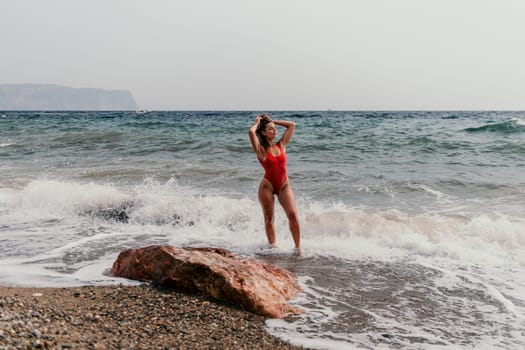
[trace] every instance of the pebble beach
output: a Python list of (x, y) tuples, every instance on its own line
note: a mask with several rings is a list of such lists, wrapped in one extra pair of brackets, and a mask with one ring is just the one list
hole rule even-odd
[(67, 288), (34, 288), (0, 287), (0, 349), (303, 349), (287, 343), (268, 334), (264, 328), (264, 317), (200, 296), (189, 295), (181, 292), (145, 284), (137, 286), (90, 286)]

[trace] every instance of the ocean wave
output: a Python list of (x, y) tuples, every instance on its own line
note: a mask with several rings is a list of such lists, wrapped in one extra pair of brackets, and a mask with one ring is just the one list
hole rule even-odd
[[(285, 118), (299, 119), (304, 118), (314, 118), (321, 117), (321, 115), (317, 113), (307, 112), (301, 112), (303, 113), (298, 113), (286, 114), (282, 117)], [(277, 114), (273, 117), (277, 119)]]
[[(190, 187), (179, 186), (174, 179), (162, 183), (148, 178), (144, 183), (128, 188), (118, 188), (112, 185), (45, 180), (32, 181), (23, 188), (1, 193), (0, 204), (9, 214), (4, 216), (4, 224), (8, 225), (20, 222), (39, 222), (56, 218), (58, 226), (64, 220), (76, 222), (79, 227), (86, 224), (84, 219), (105, 221), (107, 225), (115, 224), (133, 227), (162, 227), (170, 236), (173, 229), (177, 231), (174, 241), (183, 242), (187, 240), (221, 241), (228, 246), (251, 246), (255, 243), (264, 243), (264, 229), (261, 223), (260, 205), (255, 198), (238, 197), (232, 198), (224, 194), (210, 192), (204, 193)], [(391, 253), (445, 256), (454, 256), (458, 258), (491, 256), (496, 260), (525, 245), (525, 223), (522, 219), (501, 214), (486, 214), (462, 208), (465, 214), (449, 208), (444, 212), (434, 211), (413, 213), (399, 209), (382, 209), (371, 207), (354, 207), (343, 204), (330, 204), (302, 198), (298, 203), (303, 228), (305, 245), (317, 251), (344, 256), (361, 256), (368, 253), (377, 256)], [(276, 225), (279, 229), (279, 239), (291, 244), (285, 214), (277, 206), (276, 211)], [(453, 197), (424, 185), (412, 185), (411, 190), (422, 191), (452, 205), (454, 201)]]
[(525, 121), (515, 117), (508, 120), (496, 123), (492, 123), (484, 125), (477, 127), (471, 127), (463, 130), (470, 133), (485, 132), (506, 133), (516, 133), (525, 132)]
[[(525, 144), (515, 143), (502, 141), (497, 143), (487, 146), (486, 151), (490, 151), (497, 152), (502, 154), (511, 155), (519, 155), (525, 153)], [(523, 158), (517, 158), (521, 160)]]
[(127, 121), (121, 124), (122, 127), (127, 127), (145, 129), (157, 129), (164, 128), (170, 125), (166, 123), (167, 122), (157, 120), (153, 120), (147, 119), (148, 120), (132, 121)]
[[(387, 194), (393, 196), (405, 194), (411, 194), (418, 193), (422, 195), (431, 195), (441, 201), (449, 201), (455, 198), (455, 196), (449, 193), (445, 193), (443, 188), (441, 191), (437, 189), (438, 185), (433, 187), (427, 184), (417, 182), (405, 181), (391, 182), (387, 183), (383, 181), (378, 181), (365, 184), (356, 184), (355, 187), (356, 191), (374, 194)], [(438, 182), (439, 187), (460, 188), (464, 188), (467, 184), (458, 180), (452, 181), (445, 181)], [(450, 188), (448, 192), (453, 192)]]
[(68, 132), (58, 136), (52, 139), (53, 142), (58, 142), (63, 143), (69, 145), (90, 143), (111, 142), (119, 140), (124, 137), (124, 133), (115, 131), (110, 131), (106, 132), (100, 131), (89, 131), (87, 132), (78, 132), (72, 133)]

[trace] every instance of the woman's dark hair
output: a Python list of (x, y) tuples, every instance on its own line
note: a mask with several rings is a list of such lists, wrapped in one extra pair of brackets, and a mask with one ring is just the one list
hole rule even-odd
[(266, 114), (261, 115), (262, 119), (261, 119), (257, 129), (256, 134), (258, 138), (261, 145), (266, 149), (270, 146), (268, 141), (264, 135), (263, 136), (263, 131), (265, 130), (267, 125), (272, 122), (271, 118)]

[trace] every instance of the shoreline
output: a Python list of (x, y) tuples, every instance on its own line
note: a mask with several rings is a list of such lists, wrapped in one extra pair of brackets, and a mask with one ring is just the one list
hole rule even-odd
[(292, 345), (271, 335), (265, 330), (264, 317), (212, 299), (201, 295), (189, 295), (179, 291), (149, 284), (134, 286), (121, 285), (41, 288), (0, 286), (0, 349), (27, 349), (31, 348), (50, 349), (303, 349), (303, 347)]

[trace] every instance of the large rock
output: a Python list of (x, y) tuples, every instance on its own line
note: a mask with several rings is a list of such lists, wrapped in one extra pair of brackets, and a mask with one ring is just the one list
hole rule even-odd
[(295, 277), (289, 272), (275, 266), (261, 262), (251, 258), (242, 258), (225, 249), (215, 248), (179, 248), (171, 246), (150, 246), (142, 248), (126, 250), (120, 253), (112, 268), (112, 275), (142, 281), (151, 281), (161, 284), (175, 287), (190, 292), (200, 292), (219, 300), (223, 300), (238, 305), (243, 308), (256, 313), (274, 318), (282, 318), (288, 314), (301, 313), (300, 309), (287, 304), (300, 290)]

